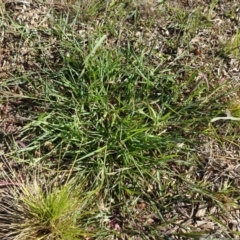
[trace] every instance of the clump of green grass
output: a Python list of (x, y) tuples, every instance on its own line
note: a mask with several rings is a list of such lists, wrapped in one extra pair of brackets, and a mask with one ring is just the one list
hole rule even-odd
[[(180, 47), (187, 51), (189, 42), (195, 35), (200, 23), (202, 28), (211, 26), (199, 9), (194, 13), (166, 8), (173, 16), (173, 24), (169, 26), (169, 32), (175, 32), (175, 38), (165, 38), (162, 42), (168, 50), (159, 53), (155, 45), (157, 38), (148, 45), (135, 38), (140, 29), (141, 15), (134, 15), (138, 10), (134, 5), (132, 10), (128, 0), (125, 4), (119, 4), (116, 14), (104, 14), (117, 2), (111, 1), (108, 6), (88, 5), (87, 8), (91, 13), (86, 19), (77, 11), (76, 15), (69, 17), (60, 16), (53, 20), (52, 33), (58, 44), (54, 50), (61, 64), (51, 67), (47, 59), (41, 62), (44, 67), (33, 80), (34, 73), (9, 80), (7, 84), (18, 85), (25, 96), (30, 96), (37, 111), (31, 112), (28, 107), (30, 103), (22, 99), (22, 115), (30, 115), (29, 120), (23, 127), (18, 137), (24, 147), (19, 146), (16, 141), (9, 156), (15, 160), (30, 163), (34, 166), (41, 164), (45, 166), (71, 168), (73, 161), (75, 178), (82, 174), (90, 176), (100, 191), (106, 208), (111, 216), (105, 223), (104, 236), (120, 237), (125, 230), (131, 236), (137, 236), (140, 230), (143, 238), (150, 230), (152, 235), (159, 236), (158, 227), (165, 226), (172, 227), (182, 214), (178, 207), (179, 202), (207, 207), (209, 201), (221, 207), (221, 201), (218, 201), (214, 183), (201, 181), (198, 166), (202, 166), (196, 149), (203, 143), (199, 141), (199, 136), (213, 136), (214, 125), (208, 125), (211, 119), (221, 113), (227, 104), (225, 88), (228, 84), (227, 80), (223, 85), (215, 84), (213, 74), (203, 76), (204, 65), (201, 70), (191, 66), (185, 59), (183, 53), (180, 57), (176, 51)], [(17, 224), (15, 234), (21, 237), (28, 236), (55, 239), (77, 239), (82, 236), (88, 236), (89, 232), (81, 225), (82, 208), (92, 202), (90, 197), (82, 195), (82, 184), (69, 182), (58, 187), (43, 187), (38, 178), (27, 184), (21, 182), (13, 189), (20, 197), (15, 208), (24, 215), (26, 222), (22, 225)], [(142, 213), (136, 214), (135, 208), (139, 203), (141, 200), (147, 206)], [(152, 213), (156, 214), (152, 218), (153, 224), (148, 226), (147, 220), (143, 223), (140, 219), (144, 219)], [(90, 33), (77, 22), (84, 19)], [(154, 23), (146, 20), (144, 27), (152, 29)], [(131, 226), (131, 231), (125, 229), (125, 225)], [(17, 213), (11, 209), (12, 216)], [(124, 32), (125, 40), (121, 37)], [(129, 17), (133, 13), (133, 20)]]
[[(95, 234), (95, 229), (92, 225), (87, 227), (89, 220), (95, 211), (95, 202), (93, 202), (93, 197), (95, 197), (95, 191), (89, 192), (86, 191), (86, 181), (84, 180), (76, 182), (74, 179), (68, 180), (63, 184), (59, 185), (57, 179), (61, 178), (63, 175), (55, 176), (50, 183), (49, 179), (43, 179), (35, 172), (32, 176), (28, 175), (25, 180), (14, 177), (12, 178), (8, 176), (1, 180), (2, 185), (5, 186), (4, 195), (4, 199), (2, 199), (0, 205), (1, 239), (11, 239), (15, 240), (34, 239), (47, 239), (51, 240), (64, 239), (84, 239), (85, 237), (89, 237)], [(14, 176), (12, 168), (11, 171), (5, 174), (5, 176), (12, 174)]]

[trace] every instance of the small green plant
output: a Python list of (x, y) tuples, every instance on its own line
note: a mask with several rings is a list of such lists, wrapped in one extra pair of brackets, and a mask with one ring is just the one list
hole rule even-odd
[(232, 37), (227, 50), (229, 52), (232, 54), (234, 55), (232, 56), (239, 57), (240, 47), (240, 37), (239, 30), (237, 30), (235, 35)]
[(238, 102), (231, 102), (229, 105), (229, 111), (230, 111), (232, 116), (235, 117), (240, 118), (240, 103)]

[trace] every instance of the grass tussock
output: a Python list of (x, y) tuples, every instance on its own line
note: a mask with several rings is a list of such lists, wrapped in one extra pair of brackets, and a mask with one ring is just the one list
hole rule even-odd
[[(5, 55), (1, 73), (1, 126), (3, 130), (3, 167), (12, 177), (10, 182), (15, 182), (15, 169), (22, 176), (12, 186), (5, 186), (9, 195), (0, 205), (3, 210), (0, 221), (5, 239), (162, 239), (166, 238), (179, 239), (222, 236), (227, 238), (238, 235), (240, 230), (235, 215), (238, 208), (238, 182), (237, 175), (239, 139), (239, 67), (239, 34), (237, 29), (235, 3), (231, 4), (214, 1), (210, 4), (204, 1), (201, 6), (196, 3), (189, 4), (179, 3), (175, 5), (171, 0), (162, 2), (98, 1), (93, 0), (58, 4), (27, 5), (20, 14), (15, 5), (7, 4), (2, 16), (4, 36), (1, 42)], [(40, 166), (45, 170), (29, 178), (24, 172), (26, 168), (31, 172)], [(61, 182), (57, 179), (62, 170), (70, 177)], [(16, 168), (5, 169), (6, 159)], [(29, 11), (39, 17), (34, 20), (29, 16)], [(2, 175), (2, 183), (6, 182), (6, 175)], [(228, 9), (228, 13), (223, 12), (223, 7)], [(6, 45), (7, 40), (12, 44)]]
[[(27, 176), (23, 180), (19, 177), (14, 179), (14, 170), (10, 169), (13, 177), (7, 177), (7, 172), (5, 178), (1, 185), (6, 187), (3, 193), (3, 198), (0, 205), (0, 212), (1, 226), (3, 231), (1, 234), (1, 239), (11, 239), (15, 240), (20, 239), (81, 239), (92, 236), (96, 230), (94, 224), (90, 229), (84, 225), (90, 220), (96, 210), (96, 202), (92, 200), (97, 196), (97, 191), (88, 192), (86, 186), (86, 180), (68, 180), (70, 176), (65, 176), (60, 173), (51, 180), (41, 178), (37, 172)], [(60, 180), (65, 179), (65, 183), (59, 184)]]

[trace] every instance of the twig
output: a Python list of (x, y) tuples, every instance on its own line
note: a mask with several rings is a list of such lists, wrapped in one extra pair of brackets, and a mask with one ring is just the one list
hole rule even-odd
[(240, 118), (234, 117), (232, 117), (230, 112), (227, 108), (226, 112), (227, 116), (225, 117), (216, 117), (210, 120), (212, 121), (209, 122), (214, 122), (220, 120), (231, 120), (240, 121)]

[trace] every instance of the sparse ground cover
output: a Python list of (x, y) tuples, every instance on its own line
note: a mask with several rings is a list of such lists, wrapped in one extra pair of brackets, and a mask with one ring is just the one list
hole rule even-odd
[(1, 118), (0, 231), (1, 239), (170, 239), (239, 238), (240, 231), (239, 218), (240, 99), (239, 22), (240, 13), (238, 1), (163, 1), (157, 4), (153, 1), (91, 1), (53, 3), (37, 1), (1, 2), (0, 90)]

